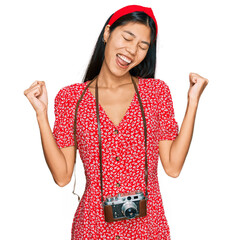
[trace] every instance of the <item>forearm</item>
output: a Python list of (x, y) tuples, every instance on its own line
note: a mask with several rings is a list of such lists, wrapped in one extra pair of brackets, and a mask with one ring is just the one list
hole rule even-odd
[(195, 101), (188, 100), (187, 108), (185, 114), (179, 133), (175, 140), (172, 143), (170, 151), (170, 155), (169, 159), (170, 163), (170, 169), (178, 176), (182, 168), (189, 149), (192, 138), (195, 120), (198, 105), (199, 104)]
[(54, 180), (59, 186), (63, 186), (64, 184), (67, 180), (67, 166), (65, 158), (62, 152), (58, 147), (55, 140), (50, 127), (48, 119), (47, 113), (45, 113), (37, 115), (38, 124), (40, 129), (41, 139), (43, 150), (44, 155), (48, 166), (52, 174)]

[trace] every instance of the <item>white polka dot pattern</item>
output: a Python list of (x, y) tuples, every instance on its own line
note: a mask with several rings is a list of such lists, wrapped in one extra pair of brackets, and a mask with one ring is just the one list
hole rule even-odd
[[(82, 100), (79, 106), (77, 120), (77, 143), (80, 156), (84, 167), (86, 178), (86, 185), (85, 190), (74, 216), (71, 233), (71, 240), (115, 239), (126, 240), (146, 240), (170, 240), (170, 229), (165, 214), (161, 195), (159, 187), (157, 171), (159, 150), (158, 143), (161, 140), (174, 140), (178, 134), (178, 125), (175, 119), (172, 99), (170, 91), (166, 83), (160, 79), (148, 78), (139, 78), (138, 88), (144, 109), (147, 127), (148, 189), (147, 216), (143, 217), (109, 223), (104, 221), (104, 213), (101, 204), (100, 167), (97, 123), (96, 112), (96, 100), (89, 90), (86, 91)], [(103, 196), (104, 200), (108, 195), (115, 196), (119, 193), (124, 193), (137, 190), (142, 190), (144, 194), (146, 189), (144, 172), (145, 164), (144, 132), (142, 116), (137, 95), (135, 95), (124, 117), (117, 128), (108, 117), (99, 103), (99, 110), (102, 136), (102, 152)], [(82, 92), (86, 86), (88, 82), (76, 83), (62, 88), (58, 93), (55, 99), (55, 121), (53, 134), (59, 148), (70, 146), (74, 146), (73, 128), (75, 108), (77, 102)], [(118, 134), (115, 134), (115, 130), (118, 130)]]

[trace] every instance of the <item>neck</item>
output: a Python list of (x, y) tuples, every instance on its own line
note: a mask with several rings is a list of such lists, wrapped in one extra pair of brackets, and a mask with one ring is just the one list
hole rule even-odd
[(132, 82), (130, 73), (128, 71), (125, 75), (119, 76), (117, 76), (113, 74), (109, 70), (106, 66), (105, 62), (104, 60), (102, 67), (98, 76), (97, 75), (98, 81), (98, 87), (109, 88), (115, 88), (120, 87), (118, 86), (125, 84), (130, 83)]

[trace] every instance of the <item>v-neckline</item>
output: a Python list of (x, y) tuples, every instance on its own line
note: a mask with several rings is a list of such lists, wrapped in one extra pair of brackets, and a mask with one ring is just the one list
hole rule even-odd
[[(131, 101), (129, 106), (126, 111), (126, 112), (118, 125), (116, 126), (106, 113), (106, 112), (103, 107), (102, 107), (100, 103), (98, 103), (99, 109), (99, 110), (101, 109), (105, 116), (113, 127), (115, 128), (113, 129), (119, 129), (121, 125), (122, 125), (130, 111), (131, 107), (132, 109), (133, 104), (135, 101), (135, 99), (137, 95), (136, 91)], [(89, 89), (89, 88), (88, 86), (87, 91), (92, 98), (95, 103), (96, 106), (96, 99), (94, 95), (93, 95)], [(139, 92), (140, 88), (141, 79), (142, 78), (138, 77), (138, 83), (137, 88)], [(87, 86), (87, 81), (86, 84)]]

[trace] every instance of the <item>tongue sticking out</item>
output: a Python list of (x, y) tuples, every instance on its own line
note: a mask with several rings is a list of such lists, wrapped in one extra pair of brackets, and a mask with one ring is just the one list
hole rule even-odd
[(129, 65), (129, 63), (128, 63), (120, 58), (120, 57), (117, 56), (118, 60), (120, 63), (120, 64), (124, 66)]

